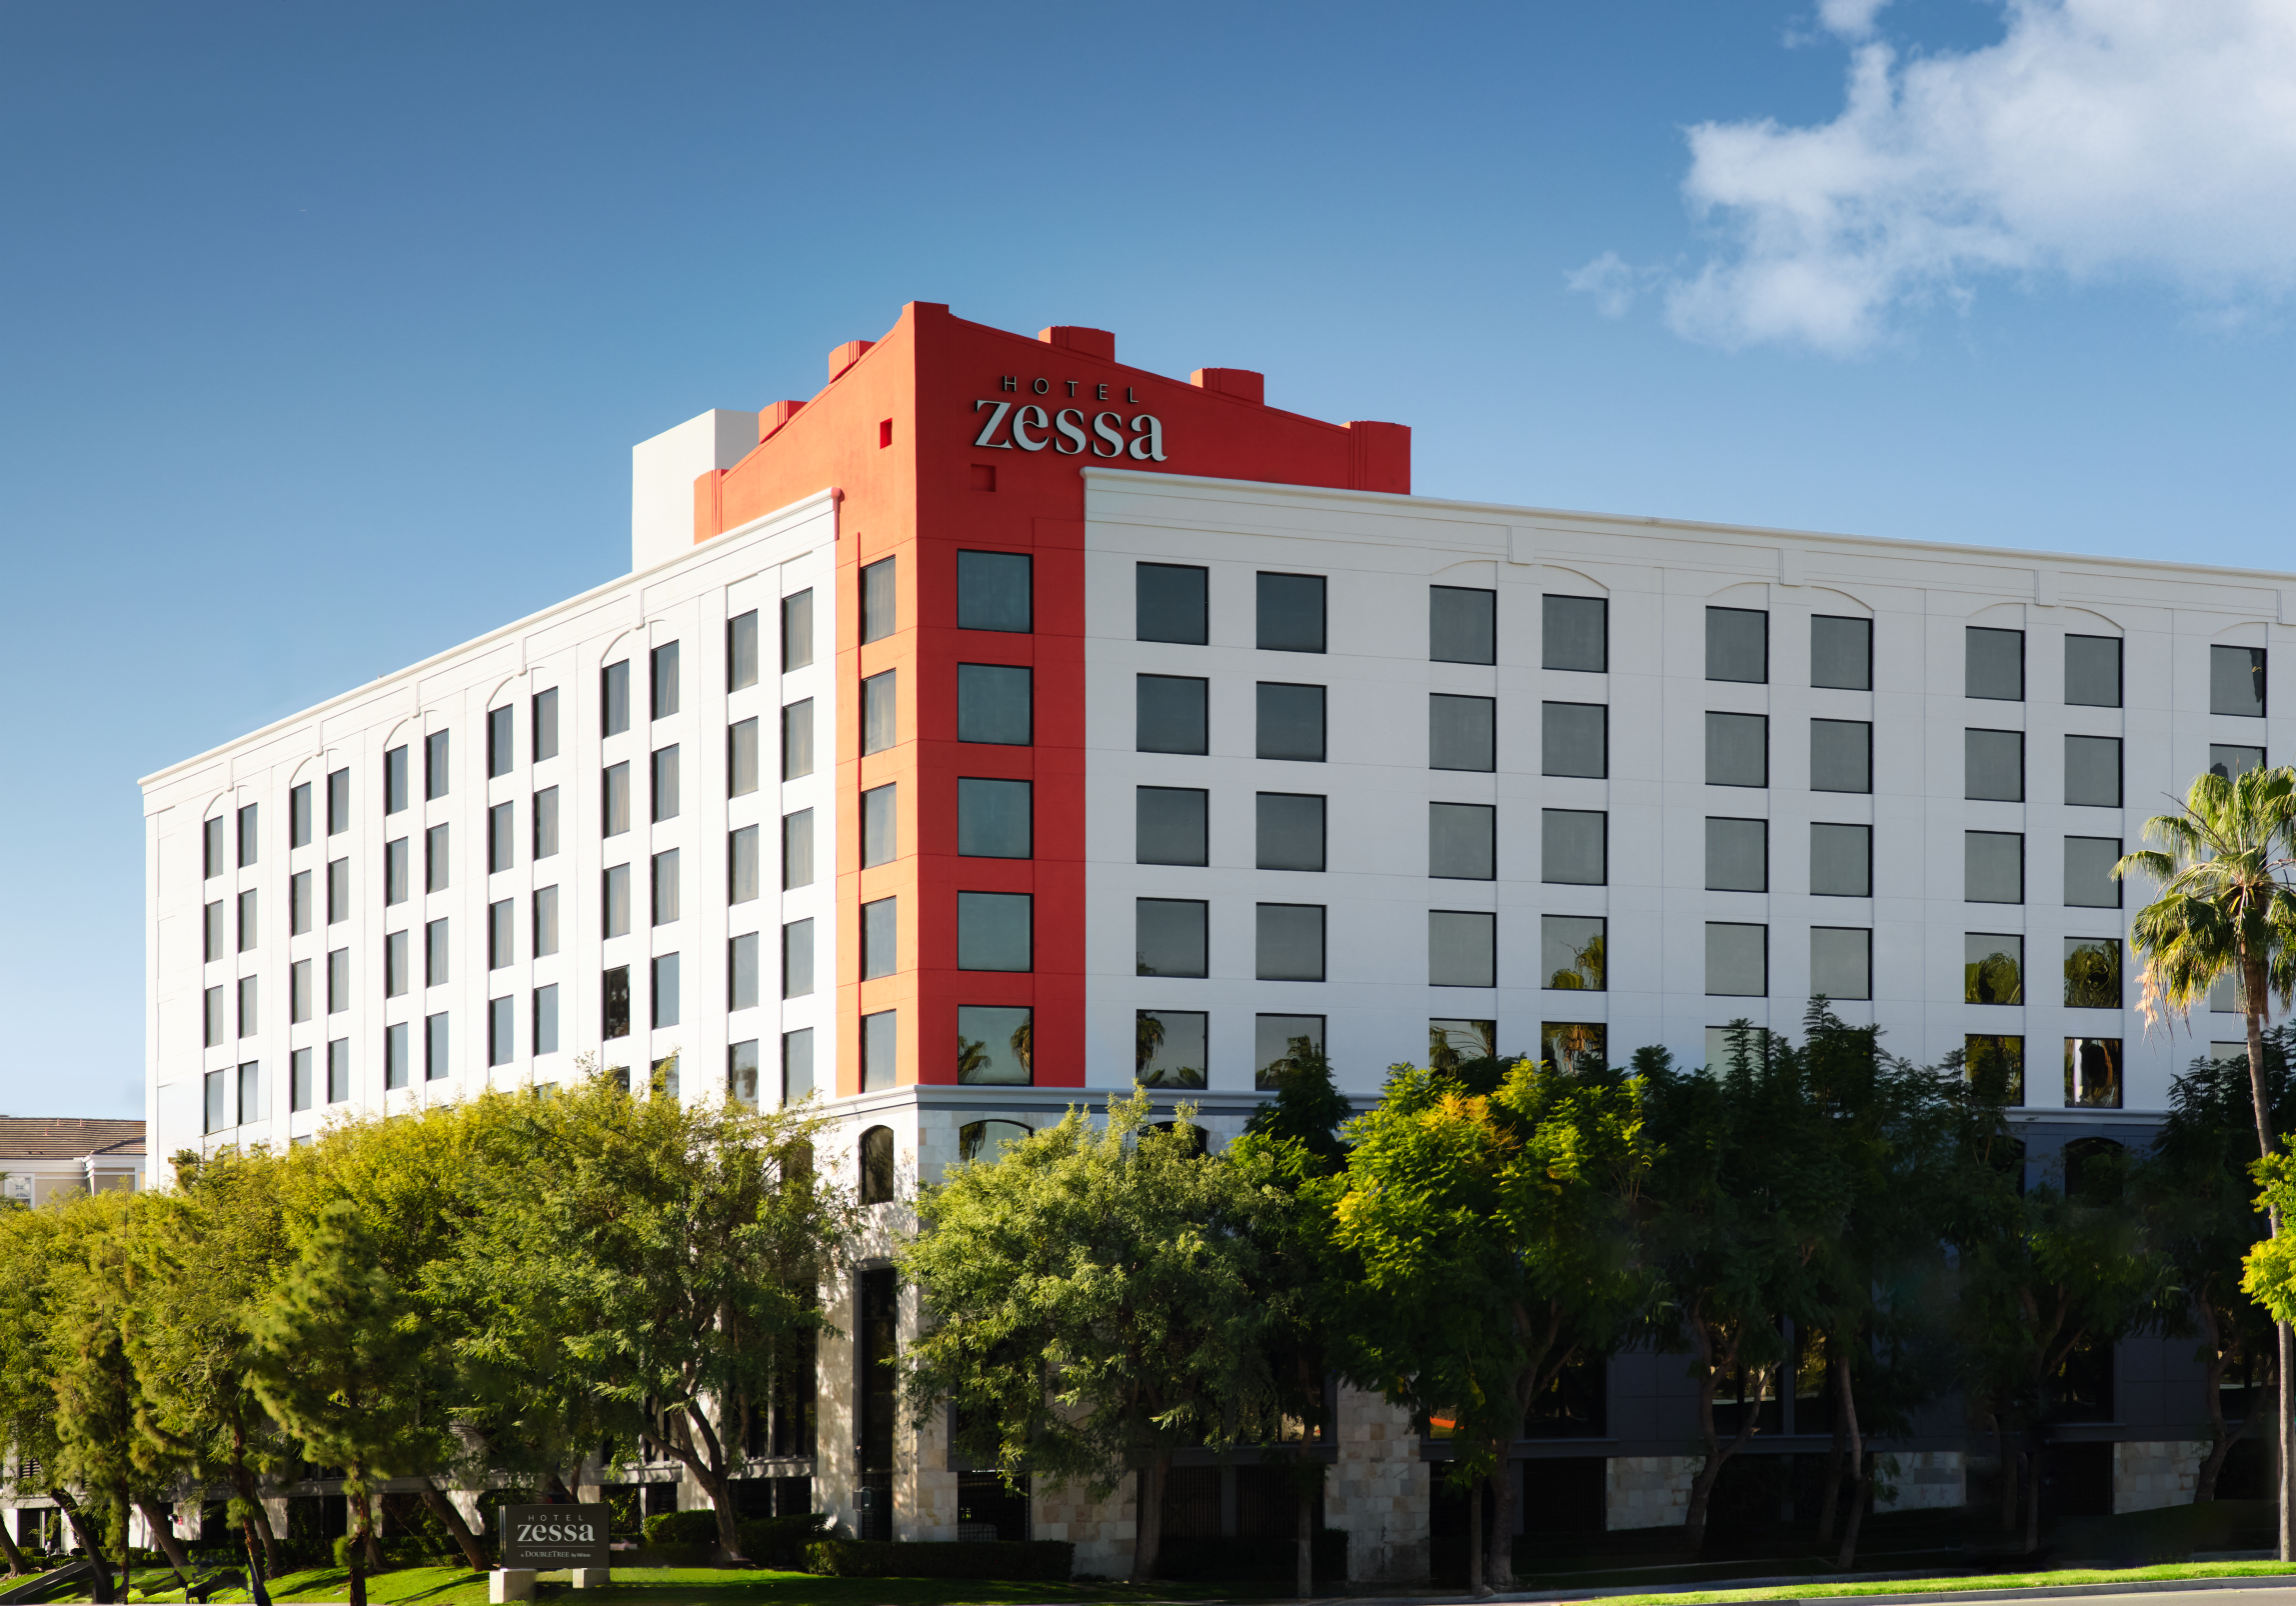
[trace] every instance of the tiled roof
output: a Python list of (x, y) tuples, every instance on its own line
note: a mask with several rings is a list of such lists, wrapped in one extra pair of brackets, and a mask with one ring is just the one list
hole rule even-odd
[(127, 1158), (145, 1154), (145, 1123), (139, 1120), (26, 1117), (0, 1117), (0, 1166), (8, 1159), (75, 1159), (94, 1154)]

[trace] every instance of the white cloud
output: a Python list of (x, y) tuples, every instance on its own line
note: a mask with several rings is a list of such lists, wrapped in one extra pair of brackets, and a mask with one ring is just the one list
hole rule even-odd
[[(2296, 7), (2287, 0), (2008, 0), (2005, 38), (1983, 50), (1902, 60), (1886, 43), (1866, 42), (1853, 51), (1845, 110), (1830, 123), (1798, 129), (1768, 121), (1694, 126), (1685, 199), (1729, 241), (1723, 252), (1667, 291), (1667, 321), (1684, 336), (1727, 347), (1774, 340), (1851, 353), (1884, 338), (1894, 308), (1939, 299), (1963, 301), (1985, 275), (2154, 278), (2230, 314), (2296, 286)], [(1606, 312), (1632, 292), (1635, 271), (1607, 256), (1572, 277)], [(1841, 35), (1869, 27), (1883, 0), (1821, 0), (1820, 19)]]
[(1592, 295), (1601, 315), (1612, 318), (1621, 317), (1629, 310), (1636, 295), (1642, 272), (1625, 263), (1615, 252), (1606, 251), (1580, 268), (1566, 275), (1566, 286), (1573, 291)]
[(1819, 0), (1818, 11), (1820, 24), (1830, 32), (1846, 38), (1862, 39), (1872, 32), (1876, 16), (1890, 0)]

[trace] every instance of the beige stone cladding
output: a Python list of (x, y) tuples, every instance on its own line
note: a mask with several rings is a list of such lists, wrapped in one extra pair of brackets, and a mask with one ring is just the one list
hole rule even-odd
[(1886, 1498), (1876, 1498), (1876, 1511), (1903, 1511), (1960, 1507), (1966, 1502), (1966, 1470), (1964, 1453), (1955, 1449), (1929, 1451), (1888, 1453), (1881, 1458), (1889, 1492)]
[(2193, 1503), (2199, 1469), (2210, 1447), (2205, 1441), (2138, 1441), (2113, 1444), (2113, 1509), (2116, 1514)]
[(1420, 1442), (1407, 1413), (1377, 1395), (1342, 1386), (1336, 1402), (1337, 1462), (1328, 1475), (1325, 1498), (1325, 1525), (1349, 1532), (1348, 1565), (1350, 1582), (1408, 1581), (1430, 1575), (1429, 1532), (1431, 1468), (1420, 1456)]
[(1037, 1540), (1069, 1540), (1075, 1547), (1073, 1567), (1076, 1574), (1123, 1578), (1130, 1572), (1136, 1531), (1136, 1475), (1127, 1475), (1107, 1499), (1094, 1501), (1082, 1481), (1058, 1485), (1039, 1480), (1032, 1487), (1031, 1532)]
[(1606, 1529), (1610, 1531), (1678, 1526), (1686, 1524), (1690, 1486), (1701, 1463), (1700, 1457), (1682, 1456), (1611, 1457), (1606, 1463), (1605, 1481)]

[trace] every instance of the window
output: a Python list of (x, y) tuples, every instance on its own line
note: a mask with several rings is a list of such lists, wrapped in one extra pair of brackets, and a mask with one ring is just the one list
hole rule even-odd
[(1969, 729), (1965, 731), (1965, 796), (1970, 799), (2018, 802), (2024, 801), (2024, 736), (2020, 731)]
[(299, 1024), (310, 1020), (314, 1012), (314, 978), (312, 961), (306, 959), (293, 962), (290, 966), (289, 983), (290, 1024)]
[(860, 799), (860, 819), (861, 829), (860, 862), (863, 869), (893, 862), (897, 854), (897, 793), (895, 785), (889, 784), (864, 791)]
[(237, 864), (241, 869), (257, 865), (260, 845), (259, 804), (248, 804), (239, 808), (236, 815), (237, 833)]
[(2260, 718), (2266, 715), (2266, 653), (2264, 649), (2213, 645), (2210, 649), (2210, 707), (2212, 714)]
[(812, 665), (813, 659), (813, 614), (811, 589), (807, 588), (781, 599), (782, 652), (781, 670), (786, 673)]
[(608, 767), (602, 773), (602, 802), (603, 836), (610, 837), (627, 832), (630, 828), (631, 809), (629, 763), (625, 761)]
[(1208, 790), (1143, 786), (1136, 788), (1136, 863), (1200, 866), (1208, 865)]
[(203, 1047), (217, 1047), (225, 1041), (227, 1033), (225, 987), (218, 985), (205, 989), (203, 996)]
[(430, 733), (425, 739), (424, 794), (426, 801), (434, 801), (446, 797), (450, 789), (449, 733), (444, 731)]
[(225, 839), (226, 821), (220, 816), (203, 821), (203, 879), (211, 879), (223, 873), (227, 866), (225, 851)]
[(680, 707), (680, 643), (671, 642), (652, 648), (650, 656), (649, 688), (651, 700), (651, 719), (658, 720), (677, 714)]
[(628, 934), (631, 924), (630, 867), (627, 863), (606, 868), (603, 873), (602, 936), (611, 938)]
[(1540, 987), (1550, 990), (1607, 991), (1607, 922), (1604, 918), (1561, 915), (1541, 915)]
[(405, 930), (389, 932), (385, 937), (384, 974), (386, 998), (402, 996), (409, 991), (411, 984), (411, 969), (409, 961), (409, 935)]
[(1706, 610), (1706, 680), (1765, 684), (1768, 679), (1767, 637), (1769, 618), (1767, 611), (1710, 606)]
[(1033, 1082), (1032, 1065), (1033, 1011), (1026, 1007), (959, 1005), (957, 1081), (962, 1085), (1029, 1085)]
[(347, 858), (331, 860), (326, 867), (326, 923), (331, 926), (347, 919), (350, 911), (350, 864)]
[(350, 1005), (350, 974), (348, 949), (334, 949), (327, 954), (326, 987), (326, 1011), (330, 1015), (346, 1011)]
[(1432, 694), (1430, 698), (1430, 768), (1488, 772), (1495, 770), (1495, 698)]
[(813, 702), (810, 698), (785, 706), (782, 711), (782, 780), (788, 781), (811, 775), (814, 769)]
[(657, 823), (676, 818), (680, 812), (679, 779), (679, 747), (675, 744), (653, 752), (651, 756), (651, 820)]
[[(889, 1010), (862, 1017), (860, 1025), (860, 1064), (862, 1091), (884, 1090), (898, 1084), (898, 1041), (896, 1012)], [(865, 1193), (864, 1202), (885, 1202), (891, 1199), (891, 1134), (885, 1129), (877, 1127), (877, 1151), (883, 1158), (870, 1166), (871, 1174), (883, 1173), (878, 1195), (873, 1201)], [(865, 1153), (871, 1140), (864, 1133)]]
[(1257, 979), (1319, 982), (1325, 979), (1325, 908), (1317, 905), (1264, 903), (1257, 905), (1255, 972)]
[(2112, 869), (2122, 855), (2121, 839), (2067, 836), (2064, 842), (2064, 901), (2067, 906), (2111, 908), (2121, 908), (2122, 883), (2113, 876)]
[(449, 1016), (445, 1011), (425, 1017), (425, 1080), (438, 1080), (446, 1078), (451, 1070), (449, 1050)]
[(601, 672), (601, 692), (602, 736), (609, 737), (626, 732), (629, 727), (629, 665), (627, 659), (604, 666)]
[(386, 816), (405, 810), (408, 805), (408, 749), (403, 745), (385, 752), (383, 787)]
[(314, 918), (314, 893), (312, 871), (300, 871), (291, 876), (289, 882), (289, 932), (290, 936), (306, 934), (312, 930)]
[(449, 982), (450, 921), (444, 917), (425, 923), (425, 985), (432, 988)]
[(1607, 774), (1607, 706), (1596, 704), (1548, 702), (1543, 704), (1542, 737), (1542, 774), (1548, 776), (1604, 778)]
[(1496, 591), (1435, 585), (1430, 587), (1430, 660), (1488, 665), (1496, 662)]
[(1866, 825), (1813, 822), (1810, 840), (1810, 891), (1815, 896), (1867, 897), (1872, 895), (1872, 828)]
[(1033, 855), (1032, 787), (1031, 782), (980, 778), (960, 778), (957, 783), (957, 817), (958, 853), (963, 856), (1027, 859)]
[(1767, 926), (1759, 924), (1709, 922), (1706, 926), (1706, 994), (1710, 996), (1767, 996)]
[(2265, 763), (2265, 748), (2251, 746), (2211, 744), (2209, 748), (2209, 773), (2231, 780), (2250, 770), (2262, 768)]
[(532, 858), (539, 860), (554, 856), (559, 850), (559, 789), (554, 786), (535, 792), (532, 802)]
[(630, 1028), (629, 970), (626, 965), (605, 969), (602, 980), (602, 1037), (609, 1040), (628, 1037)]
[(814, 947), (813, 920), (804, 919), (784, 924), (782, 931), (782, 951), (783, 999), (810, 996), (814, 990)]
[(813, 810), (803, 809), (784, 816), (782, 823), (782, 886), (785, 891), (812, 885), (814, 878), (814, 853)]
[(1143, 562), (1136, 564), (1136, 639), (1199, 645), (1208, 643), (1208, 568)]
[(2122, 948), (2118, 938), (2063, 938), (2064, 1004), (2069, 1007), (2119, 1010), (2123, 1005), (2122, 970)]
[(1581, 1074), (1604, 1065), (1607, 1059), (1607, 1029), (1604, 1024), (1591, 1022), (1541, 1022), (1540, 1059), (1566, 1071)]
[(754, 900), (760, 896), (761, 884), (758, 827), (753, 825), (729, 832), (728, 881), (728, 902), (733, 905)]
[(733, 1103), (752, 1108), (759, 1104), (759, 1045), (756, 1039), (729, 1044), (728, 1054), (727, 1097)]
[(515, 806), (510, 801), (491, 806), (488, 812), (488, 871), (492, 874), (513, 868), (515, 863)]
[(486, 762), (488, 779), (500, 778), (511, 773), (514, 755), (513, 734), (513, 707), (506, 705), (488, 711), (486, 719)]
[(1974, 699), (2024, 701), (2024, 631), (1969, 626), (1965, 633), (1965, 696)]
[(2075, 806), (2120, 807), (2122, 802), (2121, 740), (2109, 737), (2069, 736), (2064, 738), (2064, 803)]
[(447, 890), (451, 881), (450, 825), (442, 823), (428, 828), (425, 833), (425, 893), (432, 893)]
[(651, 962), (651, 1026), (657, 1029), (680, 1025), (680, 955), (668, 954), (654, 957)]
[(290, 1057), (290, 1098), (291, 1112), (300, 1112), (310, 1109), (313, 1103), (314, 1055), (310, 1047), (293, 1050)]
[(487, 947), (489, 971), (511, 966), (515, 959), (515, 899), (503, 899), (489, 905)]
[(247, 976), (239, 979), (237, 986), (237, 1036), (242, 1039), (254, 1036), (259, 1028), (258, 998), (260, 993), (258, 977)]
[(1032, 558), (1020, 553), (960, 550), (957, 554), (957, 625), (962, 629), (1023, 633), (1032, 631)]
[(533, 897), (533, 919), (532, 924), (534, 957), (540, 958), (559, 953), (559, 888), (554, 885), (535, 890)]
[(1602, 885), (1607, 883), (1606, 814), (1600, 811), (1560, 810), (1542, 810), (1542, 881), (1549, 883)]
[(727, 620), (727, 689), (729, 693), (757, 684), (759, 672), (758, 611), (753, 609)]
[(327, 1044), (327, 1079), (326, 1098), (329, 1103), (346, 1102), (350, 1097), (350, 1045), (348, 1039), (335, 1039)]
[(386, 842), (384, 874), (386, 906), (402, 903), (409, 897), (410, 843), (405, 837)]
[(1495, 944), (1495, 915), (1487, 912), (1437, 911), (1428, 914), (1428, 981), (1430, 986), (1492, 987), (1496, 985)]
[(237, 952), (248, 952), (255, 948), (259, 940), (258, 907), (258, 894), (253, 888), (239, 893), (236, 898)]
[(233, 1071), (225, 1069), (206, 1073), (204, 1087), (204, 1110), (203, 1131), (209, 1133), (224, 1131), (237, 1124), (233, 1109)]
[(760, 1003), (759, 939), (757, 933), (747, 933), (730, 938), (728, 944), (728, 1008), (737, 1010), (755, 1007)]
[(1706, 887), (1710, 890), (1767, 892), (1767, 820), (1760, 819), (1709, 817), (1706, 821)]
[(2119, 1109), (2122, 1105), (2122, 1042), (2116, 1039), (2066, 1038), (2064, 1042), (2064, 1106)]
[(514, 1026), (515, 996), (506, 995), (488, 1000), (488, 1066), (493, 1067), (511, 1063), (515, 1054)]
[(1871, 930), (1863, 928), (1812, 927), (1810, 934), (1811, 993), (1831, 999), (1864, 1000), (1871, 999)]
[(1811, 790), (1866, 794), (1872, 792), (1872, 725), (1866, 722), (1815, 719), (1811, 720)]
[(1706, 743), (1706, 785), (1767, 788), (1767, 716), (1714, 712), (1705, 715)]
[(2017, 904), (2024, 902), (2023, 835), (2017, 833), (1965, 831), (1965, 901)]
[[(859, 1202), (865, 1205), (893, 1202), (895, 1189), (895, 1151), (893, 1134), (889, 1128), (878, 1126), (863, 1131), (859, 1146)], [(888, 1062), (885, 1086), (892, 1086), (891, 1067)]]
[(1208, 901), (1142, 898), (1136, 900), (1136, 972), (1143, 976), (1199, 978), (1208, 976)]
[(559, 694), (555, 687), (534, 693), (531, 704), (533, 762), (539, 763), (557, 757), (559, 750), (558, 706)]
[(813, 1032), (810, 1027), (784, 1033), (782, 1039), (782, 1082), (784, 1103), (793, 1103), (810, 1095), (814, 1088), (813, 1045)]
[(1271, 1090), (1276, 1087), (1278, 1074), (1302, 1047), (1315, 1052), (1323, 1051), (1327, 1018), (1321, 1015), (1261, 1014), (1255, 1016), (1254, 1047), (1254, 1087), (1259, 1090)]
[(1314, 575), (1259, 573), (1257, 577), (1257, 648), (1264, 650), (1322, 653), (1326, 651), (1326, 578)]
[[(897, 710), (897, 671), (889, 669), (861, 681), (861, 752), (870, 754), (891, 749), (898, 741)], [(960, 666), (960, 733), (963, 728), (965, 670), (971, 666)]]
[(1811, 621), (1811, 683), (1813, 687), (1858, 690), (1872, 690), (1872, 624), (1869, 619), (1839, 616), (1813, 615)]
[(1429, 877), (1495, 880), (1495, 809), (1494, 805), (1436, 803), (1430, 804)]
[(203, 915), (203, 962), (213, 962), (224, 957), (228, 950), (225, 904), (219, 899), (205, 904)]
[(1192, 754), (1208, 753), (1208, 679), (1142, 674), (1136, 676), (1136, 746), (1138, 751)]
[(1548, 594), (1542, 598), (1542, 665), (1543, 669), (1599, 673), (1607, 672), (1607, 603), (1606, 599)]
[(1257, 793), (1256, 831), (1258, 869), (1323, 872), (1326, 858), (1326, 799), (1319, 794)]
[(348, 829), (350, 821), (350, 770), (343, 768), (329, 773), (326, 779), (326, 834), (331, 837)]
[(1024, 666), (960, 664), (958, 668), (958, 740), (964, 742), (1026, 746), (1033, 742), (1032, 671)]
[(860, 974), (862, 981), (894, 975), (899, 967), (898, 946), (898, 900), (889, 897), (862, 904), (860, 910)]
[(1028, 895), (961, 891), (957, 895), (959, 970), (1026, 972), (1033, 968), (1032, 898)]
[(756, 717), (734, 723), (728, 730), (728, 797), (746, 796), (757, 791), (760, 781), (759, 725)]
[(292, 787), (289, 802), (290, 824), (290, 849), (308, 845), (312, 838), (312, 788), (308, 782)]
[(893, 635), (896, 628), (896, 558), (889, 557), (862, 567), (859, 572), (860, 594), (860, 639), (865, 644)]
[(1196, 1089), (1206, 1087), (1208, 1013), (1195, 1011), (1143, 1010), (1136, 1012), (1136, 1081), (1139, 1086)]
[(2064, 641), (2065, 663), (2065, 700), (2068, 705), (2122, 707), (2122, 644), (2119, 638), (2068, 634)]
[(401, 1022), (388, 1025), (385, 1031), (384, 1054), (385, 1082), (386, 1089), (403, 1089), (409, 1085), (411, 1073), (410, 1028), (409, 1023)]

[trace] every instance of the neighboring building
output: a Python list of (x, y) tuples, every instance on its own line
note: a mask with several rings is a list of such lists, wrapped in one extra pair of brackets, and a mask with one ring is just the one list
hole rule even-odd
[(136, 1190), (145, 1186), (146, 1162), (145, 1122), (138, 1120), (0, 1116), (0, 1197), (35, 1206), (72, 1191)]
[[(840, 346), (813, 400), (704, 414), (634, 449), (631, 574), (146, 779), (150, 1123), (163, 1150), (309, 1137), (336, 1107), (381, 1110), (566, 1077), (581, 1054), (638, 1074), (674, 1058), (683, 1098), (827, 1099), (842, 1166), (891, 1149), (896, 1187), (1137, 1078), (1197, 1102), (1223, 1136), (1256, 1104), (1258, 1072), (1296, 1036), (1320, 1041), (1357, 1099), (1433, 1044), (1560, 1056), (1660, 1045), (1697, 1064), (1733, 1018), (1794, 1031), (1813, 990), (1917, 1061), (1966, 1050), (2016, 1070), (2035, 1164), (2077, 1139), (2142, 1137), (2179, 1066), (2207, 1045), (2141, 1025), (2111, 862), (2195, 772), (2289, 756), (2267, 671), (2296, 624), (2296, 576), (1495, 506), (1410, 495), (1410, 433), (1394, 423), (1328, 424), (1265, 406), (1259, 374), (1207, 368), (1185, 383), (1117, 364), (1109, 333), (1057, 327), (1032, 341), (914, 303), (883, 341)], [(1024, 1521), (855, 1382), (915, 1312), (874, 1269), (840, 1292), (820, 1375), (820, 1427), (770, 1431), (751, 1470), (869, 1530), (940, 1537)], [(1611, 1527), (1678, 1520), (1688, 1391), (1672, 1358), (1613, 1365), (1562, 1438), (1523, 1444)], [(1365, 1577), (1425, 1567), (1431, 1454), (1384, 1405), (1346, 1393), (1328, 1509)], [(2199, 1399), (2183, 1346), (2123, 1345), (2128, 1401), (2085, 1429), (2138, 1489), (2171, 1482)], [(1089, 1510), (1045, 1496), (1031, 1519), (1110, 1571), (1130, 1534), (1125, 1498)], [(1905, 1499), (1959, 1503), (1963, 1434), (1909, 1443)], [(1196, 1522), (1245, 1522), (1234, 1472), (1185, 1478)]]

